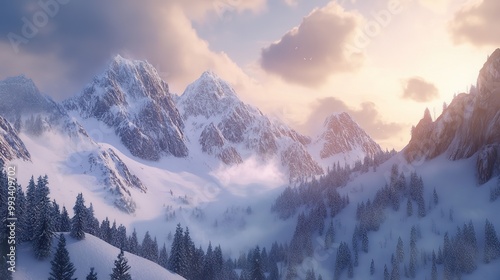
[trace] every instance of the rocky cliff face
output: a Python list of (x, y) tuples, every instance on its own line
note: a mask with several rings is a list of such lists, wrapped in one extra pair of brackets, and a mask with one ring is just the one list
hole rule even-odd
[(184, 123), (175, 105), (166, 83), (161, 79), (156, 71), (149, 63), (140, 61), (132, 61), (116, 56), (105, 72), (86, 87), (80, 95), (65, 102), (65, 107), (69, 110), (77, 110), (83, 118), (94, 118), (103, 122), (114, 129), (124, 145), (128, 148), (133, 155), (143, 159), (152, 160), (157, 160), (164, 156), (186, 157), (188, 153), (183, 132)]
[(359, 126), (345, 111), (344, 113), (336, 114), (329, 116), (325, 121), (323, 131), (315, 142), (320, 145), (320, 157), (323, 159), (342, 153), (346, 153), (357, 150), (361, 151), (363, 154), (372, 158), (377, 154), (382, 152), (380, 146), (372, 140), (370, 136), (362, 129)]
[[(303, 176), (317, 175), (324, 172), (311, 157), (304, 146), (310, 142), (309, 138), (302, 135), (280, 122), (271, 120), (256, 108), (242, 102), (233, 89), (213, 72), (207, 71), (201, 75), (198, 80), (189, 85), (178, 101), (178, 106), (190, 132), (190, 140), (200, 144), (203, 152), (215, 156), (228, 165), (241, 163), (245, 158), (254, 155), (263, 160), (267, 160), (276, 157), (281, 160), (292, 178)], [(301, 158), (303, 164), (294, 163), (288, 154), (303, 155), (308, 155)]]
[(489, 58), (480, 71), (476, 87), (472, 88), (470, 94), (459, 94), (434, 122), (430, 118), (430, 114), (426, 114), (413, 131), (411, 140), (404, 150), (404, 154), (409, 161), (420, 159), (430, 159), (446, 152), (451, 161), (470, 157), (478, 153), (477, 171), (479, 183), (483, 183), (489, 180), (493, 174), (498, 173), (498, 147), (500, 143), (500, 49), (497, 49)]
[(22, 140), (18, 137), (17, 132), (9, 123), (6, 119), (0, 116), (0, 161), (5, 163), (14, 159), (22, 159), (28, 161), (30, 160), (30, 154), (26, 148)]

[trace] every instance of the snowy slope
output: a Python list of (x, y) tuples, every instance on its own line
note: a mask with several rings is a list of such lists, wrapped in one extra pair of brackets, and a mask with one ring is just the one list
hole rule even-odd
[[(474, 156), (470, 159), (455, 161), (449, 161), (444, 155), (422, 164), (408, 164), (401, 153), (379, 167), (376, 172), (370, 172), (354, 178), (346, 186), (339, 189), (341, 195), (349, 194), (350, 204), (338, 215), (333, 220), (336, 232), (334, 249), (324, 250), (324, 236), (320, 236), (316, 233), (313, 237), (314, 254), (297, 267), (299, 276), (304, 277), (307, 270), (314, 268), (316, 275), (321, 274), (324, 279), (333, 279), (333, 275), (338, 245), (342, 242), (346, 242), (352, 251), (352, 234), (357, 223), (356, 218), (356, 210), (358, 203), (374, 200), (375, 193), (389, 182), (392, 164), (397, 164), (408, 180), (411, 172), (415, 172), (423, 178), (424, 184), (424, 198), (426, 203), (427, 215), (421, 219), (416, 213), (417, 206), (413, 201), (414, 214), (408, 218), (406, 211), (406, 200), (401, 201), (399, 210), (385, 209), (385, 220), (378, 231), (372, 231), (368, 233), (369, 245), (368, 253), (359, 252), (359, 266), (354, 268), (354, 279), (383, 279), (383, 269), (386, 264), (391, 274), (391, 254), (395, 253), (398, 237), (402, 238), (404, 246), (405, 256), (404, 262), (400, 267), (401, 279), (404, 279), (404, 264), (408, 267), (409, 257), (409, 242), (411, 227), (415, 226), (420, 229), (422, 237), (416, 243), (418, 250), (417, 272), (416, 279), (430, 279), (431, 271), (431, 261), (424, 264), (421, 258), (421, 253), (431, 254), (434, 249), (437, 255), (439, 245), (443, 250), (443, 241), (444, 233), (448, 232), (450, 238), (456, 234), (457, 227), (472, 221), (480, 249), (484, 247), (484, 226), (486, 218), (493, 223), (498, 232), (500, 228), (500, 221), (497, 216), (500, 209), (500, 201), (490, 202), (489, 198), (490, 188), (498, 184), (495, 178), (479, 188), (474, 173), (475, 160)], [(469, 275), (463, 275), (462, 279), (476, 279), (495, 280), (500, 278), (500, 260), (498, 259), (489, 264), (482, 263), (484, 251), (480, 250), (477, 261), (478, 269)], [(432, 205), (432, 192), (435, 187), (439, 196), (439, 202), (436, 206)], [(369, 273), (370, 263), (373, 258), (375, 266), (375, 273), (372, 277)], [(441, 264), (438, 268), (438, 279), (442, 279), (443, 272)], [(347, 279), (345, 271), (341, 279)], [(325, 222), (329, 223), (331, 218), (327, 218)], [(452, 217), (450, 221), (450, 212)]]
[[(87, 234), (84, 240), (80, 241), (75, 240), (66, 233), (66, 247), (76, 270), (74, 277), (80, 279), (85, 279), (90, 270), (90, 267), (94, 267), (99, 279), (108, 279), (120, 250), (97, 238), (91, 235)], [(52, 255), (48, 260), (40, 261), (35, 258), (31, 249), (31, 242), (18, 247), (17, 251), (18, 257), (16, 271), (13, 275), (15, 280), (33, 280), (46, 279), (49, 277)], [(125, 252), (128, 263), (131, 267), (130, 272), (132, 279), (151, 279), (180, 280), (184, 278), (170, 272), (157, 264), (145, 259), (129, 253)], [(57, 237), (54, 237), (53, 248), (54, 253), (57, 245)]]

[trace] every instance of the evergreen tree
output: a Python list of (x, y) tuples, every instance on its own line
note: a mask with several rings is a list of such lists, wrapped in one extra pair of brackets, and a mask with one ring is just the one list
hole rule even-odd
[(71, 221), (69, 217), (68, 213), (64, 205), (61, 212), (60, 224), (60, 228), (61, 232), (69, 232), (71, 229)]
[(33, 240), (36, 223), (37, 217), (37, 204), (35, 196), (36, 196), (36, 187), (33, 176), (32, 176), (27, 186), (26, 199), (27, 209), (26, 207), (27, 213), (27, 231), (26, 235), (28, 236), (28, 241), (32, 241)]
[(49, 198), (48, 177), (38, 177), (35, 196), (36, 206), (36, 222), (34, 230), (33, 243), (33, 248), (36, 258), (42, 260), (49, 256), (51, 252), (52, 243), (52, 239), (54, 232), (54, 224), (53, 226), (51, 203)]
[(164, 242), (162, 249), (160, 251), (158, 260), (158, 264), (163, 267), (166, 268), (168, 268), (168, 255), (165, 244)]
[[(215, 270), (214, 259), (214, 255), (211, 243), (210, 241), (209, 243), (206, 254), (205, 255), (203, 266), (203, 272), (204, 278), (208, 280), (212, 280), (215, 279), (215, 273), (214, 268)], [(249, 262), (251, 259), (251, 257), (249, 257)]]
[(91, 267), (90, 270), (89, 274), (86, 276), (86, 280), (98, 280), (97, 275), (98, 274), (94, 271), (94, 267)]
[(492, 223), (487, 220), (486, 219), (485, 226), (485, 239), (484, 258), (484, 262), (487, 263), (499, 257), (500, 255), (500, 243), (496, 233), (496, 231)]
[(18, 221), (16, 228), (17, 236), (16, 234), (17, 241), (16, 239), (16, 244), (23, 243), (21, 242), (29, 241), (30, 236), (28, 234), (28, 229), (29, 225), (28, 224), (29, 218), (27, 215), (27, 201), (21, 186), (18, 184), (16, 184), (16, 214)]
[(333, 225), (333, 221), (330, 221), (330, 224), (325, 234), (325, 247), (326, 249), (330, 249), (334, 241), (335, 237), (335, 231)]
[(100, 234), (100, 238), (106, 242), (110, 244), (111, 244), (112, 238), (112, 233), (110, 225), (110, 222), (107, 216), (101, 223), (99, 232)]
[(364, 230), (363, 229), (361, 237), (362, 245), (362, 250), (366, 253), (368, 253), (369, 243), (367, 232), (368, 231)]
[(384, 280), (390, 280), (390, 275), (387, 268), (387, 265), (384, 265)]
[(168, 264), (169, 270), (182, 276), (185, 276), (187, 266), (185, 253), (183, 243), (183, 230), (180, 224), (178, 224), (176, 230), (173, 241), (171, 247), (171, 252), (169, 258)]
[(390, 280), (400, 280), (401, 276), (400, 278), (399, 265), (397, 264), (393, 266), (390, 278)]
[(140, 256), (141, 256), (152, 261), (157, 261), (153, 258), (154, 256), (154, 246), (153, 241), (150, 236), (149, 231), (147, 231), (142, 242), (141, 247)]
[[(93, 205), (91, 202), (90, 205), (87, 209), (86, 207), (85, 220), (86, 229), (85, 231), (90, 234), (96, 236), (98, 236), (99, 226), (99, 221), (95, 218), (94, 213)], [(120, 248), (120, 245), (116, 247)]]
[(124, 249), (124, 251), (128, 251), (128, 243), (126, 229), (121, 223), (117, 230), (116, 241), (116, 247)]
[(316, 280), (316, 276), (315, 275), (314, 269), (309, 269), (308, 271), (307, 269), (306, 276), (305, 280)]
[(437, 193), (436, 188), (434, 188), (433, 193), (433, 197), (434, 205), (437, 205), (439, 201), (439, 198)]
[(348, 268), (352, 263), (351, 253), (347, 243), (343, 242), (342, 241), (337, 252), (336, 264), (335, 265), (334, 279), (340, 279), (340, 276), (343, 270)]
[(61, 232), (60, 225), (61, 222), (60, 221), (61, 217), (60, 208), (56, 201), (57, 200), (53, 200), (51, 210), (52, 208), (52, 214), (54, 229), (55, 232)]
[(73, 264), (70, 260), (69, 254), (66, 248), (66, 244), (64, 235), (60, 233), (59, 240), (55, 254), (53, 259), (51, 262), (51, 270), (49, 280), (76, 280), (76, 278), (72, 278), (74, 273), (76, 270)]
[[(216, 279), (220, 278), (219, 277), (219, 275), (222, 271), (224, 263), (222, 252), (220, 245), (216, 246), (213, 253), (213, 258), (214, 274)], [(262, 263), (261, 260), (260, 263)]]
[(269, 279), (267, 280), (279, 280), (280, 276), (279, 274), (279, 270), (276, 262), (273, 262), (271, 265), (269, 277), (268, 277)]
[(374, 275), (375, 272), (375, 268), (374, 261), (372, 258), (370, 266), (370, 275)]
[[(196, 248), (190, 236), (189, 228), (187, 226), (183, 237), (182, 244), (183, 248), (185, 257), (186, 268), (186, 276), (191, 276), (186, 278), (192, 278), (192, 275), (191, 275), (194, 271), (191, 267), (193, 263), (194, 256)], [(222, 264), (223, 260), (220, 260), (220, 261), (217, 273), (218, 272), (222, 269)]]
[(86, 226), (85, 222), (87, 218), (86, 217), (87, 208), (85, 207), (84, 202), (83, 194), (79, 193), (77, 196), (75, 204), (73, 208), (74, 212), (74, 215), (71, 221), (71, 230), (70, 235), (74, 238), (78, 240), (83, 240), (85, 237), (85, 232)]
[(396, 259), (398, 263), (399, 263), (403, 262), (404, 258), (404, 249), (403, 242), (401, 238), (402, 237), (399, 237), (396, 249)]
[(112, 271), (112, 274), (110, 274), (110, 279), (113, 280), (132, 280), (132, 278), (130, 274), (129, 273), (130, 268), (131, 268), (128, 264), (128, 260), (125, 258), (123, 249), (122, 251), (121, 249), (120, 252), (117, 258), (114, 262), (114, 267)]
[(250, 275), (252, 280), (265, 280), (265, 277), (262, 268), (260, 249), (258, 246), (254, 249), (253, 256), (254, 257), (250, 260), (251, 264)]
[(433, 257), (432, 265), (431, 276), (431, 280), (436, 280), (438, 279), (438, 275), (436, 261), (435, 255), (433, 252), (434, 259)]
[(133, 254), (138, 255), (139, 251), (139, 246), (138, 242), (137, 235), (135, 228), (134, 229), (132, 234), (129, 238), (128, 243), (128, 251)]
[(412, 200), (411, 202), (410, 198), (408, 198), (407, 203), (407, 216), (409, 217), (413, 215), (413, 211)]

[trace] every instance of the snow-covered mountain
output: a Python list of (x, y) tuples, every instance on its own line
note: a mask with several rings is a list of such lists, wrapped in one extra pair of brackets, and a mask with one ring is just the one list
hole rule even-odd
[(18, 136), (17, 133), (7, 120), (0, 116), (0, 162), (5, 162), (10, 161), (15, 159), (30, 160), (30, 154), (22, 141)]
[(127, 60), (118, 55), (113, 60), (106, 71), (96, 78), (77, 96), (68, 100), (64, 104), (69, 111), (76, 111), (85, 119), (94, 118), (111, 127), (120, 138), (122, 142), (134, 156), (149, 160), (158, 160), (164, 155), (172, 155), (176, 157), (185, 157), (188, 153), (183, 132), (183, 122), (173, 100), (167, 84), (160, 78), (156, 70), (148, 62)]
[(325, 166), (330, 166), (334, 163), (341, 162), (346, 162), (351, 165), (356, 161), (363, 161), (365, 157), (373, 158), (378, 154), (382, 153), (380, 146), (353, 120), (349, 114), (344, 112), (337, 114), (333, 114), (326, 118), (324, 122), (322, 131), (311, 145), (311, 153)]
[(192, 142), (196, 145), (200, 145), (202, 152), (216, 157), (228, 165), (241, 163), (250, 157), (256, 157), (260, 160), (265, 161), (277, 158), (287, 170), (291, 179), (303, 176), (312, 176), (322, 174), (323, 170), (310, 156), (305, 146), (311, 142), (309, 138), (300, 134), (279, 121), (271, 120), (256, 108), (241, 101), (234, 90), (224, 81), (211, 71), (207, 71), (202, 74), (200, 78), (188, 86), (178, 101), (179, 109), (186, 123), (186, 132)]
[(480, 183), (486, 182), (495, 174), (499, 172), (500, 160), (499, 154), (500, 150), (500, 104), (500, 49), (497, 49), (489, 58), (480, 71), (476, 86), (472, 88), (468, 94), (464, 93), (458, 95), (435, 121), (433, 122), (428, 109), (425, 113), (423, 118), (413, 130), (411, 139), (404, 151), (406, 158), (411, 161), (422, 159), (431, 159), (444, 153), (452, 160), (469, 158), (479, 152), (477, 163), (478, 179)]

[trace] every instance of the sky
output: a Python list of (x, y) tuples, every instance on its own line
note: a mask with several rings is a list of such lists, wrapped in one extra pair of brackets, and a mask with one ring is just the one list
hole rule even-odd
[(93, 77), (101, 73), (114, 55), (118, 54), (131, 59), (146, 60), (154, 65), (173, 93), (179, 94), (205, 70), (211, 69), (233, 86), (242, 100), (257, 107), (270, 116), (279, 118), (306, 135), (313, 136), (319, 132), (326, 117), (334, 113), (347, 112), (384, 148), (400, 150), (409, 141), (411, 128), (423, 115), (425, 108), (429, 108), (433, 116), (440, 116), (444, 102), (450, 103), (455, 94), (465, 92), (475, 83), (479, 70), (488, 57), (500, 44), (500, 1), (494, 0), (207, 0), (84, 0), (18, 0), (2, 2), (0, 12), (0, 79), (23, 74), (33, 79), (41, 91), (57, 100), (63, 100), (78, 94)]

